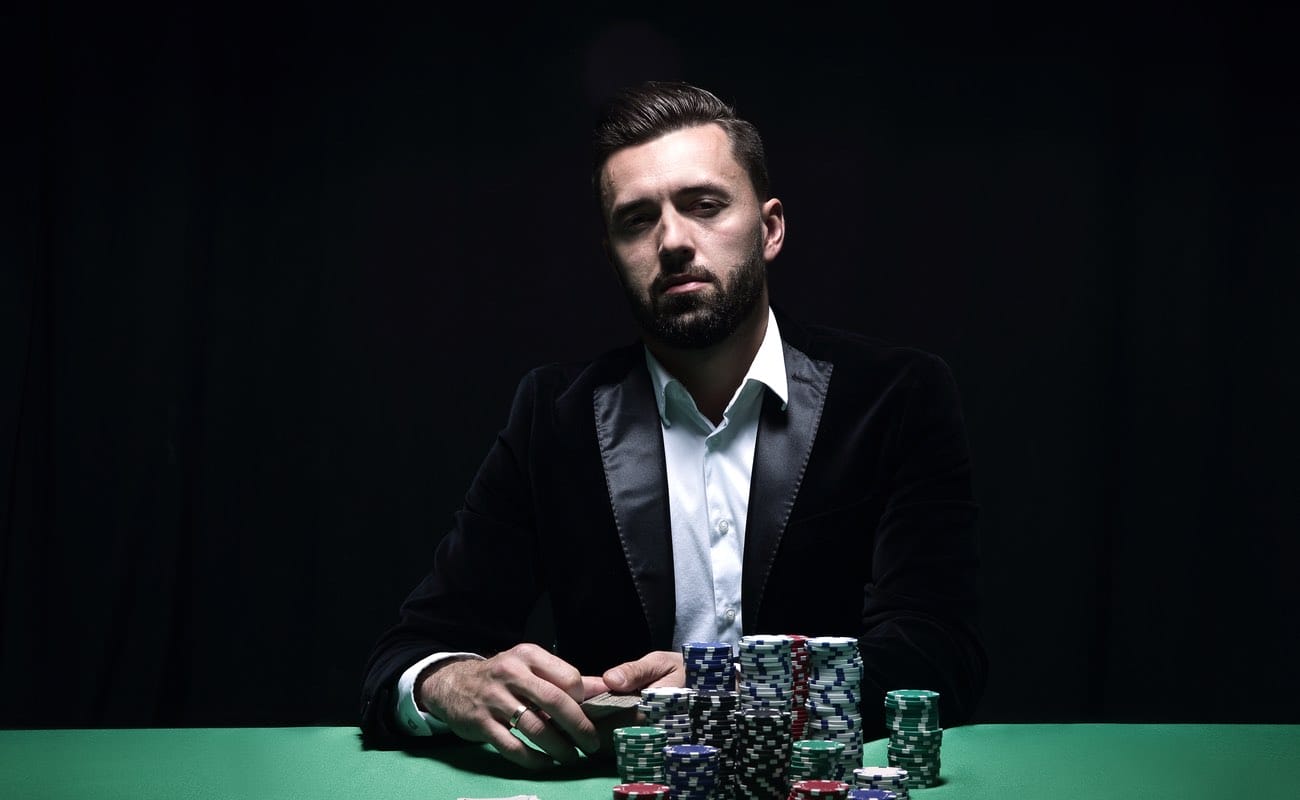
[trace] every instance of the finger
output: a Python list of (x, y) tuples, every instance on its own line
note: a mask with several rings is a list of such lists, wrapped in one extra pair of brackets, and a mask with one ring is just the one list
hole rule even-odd
[(578, 669), (562, 659), (539, 647), (531, 647), (520, 654), (528, 664), (534, 675), (566, 692), (577, 703), (581, 703), (585, 698), (585, 687), (583, 677)]
[(548, 755), (535, 749), (515, 736), (505, 721), (498, 724), (489, 724), (481, 731), (483, 738), (508, 760), (520, 766), (531, 769), (542, 769), (553, 765), (553, 759)]
[(583, 699), (585, 700), (610, 690), (602, 678), (593, 676), (582, 676), (583, 684)]
[(600, 749), (600, 740), (594, 725), (582, 710), (579, 704), (567, 691), (535, 675), (529, 675), (514, 689), (517, 696), (523, 698), (541, 711), (549, 726), (562, 731), (569, 741), (589, 753)]
[(682, 683), (655, 683), (659, 681), (672, 680), (679, 671), (684, 679), (683, 663), (681, 654), (668, 651), (654, 651), (636, 660), (618, 665), (604, 673), (603, 678), (612, 691), (630, 693), (652, 685), (682, 685)]
[(577, 762), (581, 757), (571, 740), (558, 729), (541, 709), (530, 709), (521, 716), (515, 727), (515, 735), (521, 735), (530, 743), (551, 756), (556, 761), (567, 764)]

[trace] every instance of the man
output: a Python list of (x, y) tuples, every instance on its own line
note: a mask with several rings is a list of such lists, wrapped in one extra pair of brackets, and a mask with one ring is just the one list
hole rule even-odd
[[(464, 738), (492, 743), (507, 759), (531, 767), (598, 751), (603, 734), (579, 707), (584, 698), (605, 690), (634, 693), (647, 686), (683, 684), (681, 646), (688, 641), (731, 641), (752, 633), (857, 636), (865, 664), (864, 705), (874, 714), (889, 688), (939, 689), (947, 725), (968, 718), (983, 689), (987, 663), (977, 630), (977, 546), (968, 449), (956, 390), (947, 366), (936, 356), (794, 321), (769, 307), (765, 268), (783, 248), (784, 206), (771, 195), (759, 132), (713, 94), (687, 84), (652, 82), (620, 92), (597, 129), (594, 183), (606, 229), (605, 250), (629, 300), (643, 340), (582, 364), (542, 366), (521, 380), (507, 424), (485, 459), (428, 574), (403, 604), (398, 624), (382, 635), (368, 661), (361, 725), (368, 734), (424, 734), (449, 729)], [(550, 593), (555, 629), (554, 650), (520, 643), (529, 611), (543, 591)]]

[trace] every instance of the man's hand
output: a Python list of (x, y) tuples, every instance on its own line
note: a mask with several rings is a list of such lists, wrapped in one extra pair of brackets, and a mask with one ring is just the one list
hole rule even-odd
[[(417, 686), (417, 699), (422, 707), (446, 723), (452, 731), (466, 740), (491, 743), (506, 759), (527, 768), (549, 767), (553, 762), (570, 763), (580, 759), (579, 748), (588, 754), (598, 749), (600, 742), (596, 729), (578, 705), (588, 696), (584, 680), (577, 669), (537, 645), (521, 644), (485, 660), (464, 660), (441, 664), (422, 677)], [(515, 727), (546, 754), (528, 746), (511, 732), (510, 721), (522, 705), (529, 708), (518, 717)]]
[[(587, 697), (606, 691), (622, 694), (639, 694), (641, 689), (664, 686), (681, 687), (685, 682), (684, 660), (681, 654), (668, 651), (654, 651), (634, 661), (621, 664), (609, 669), (600, 678), (585, 677)], [(600, 753), (613, 754), (613, 730), (620, 727), (644, 724), (645, 716), (634, 707), (598, 719), (594, 722), (600, 741)]]
[(621, 693), (634, 693), (646, 688), (666, 686), (681, 687), (685, 685), (685, 671), (682, 653), (669, 651), (654, 651), (634, 661), (622, 663), (606, 671), (602, 677), (609, 691)]

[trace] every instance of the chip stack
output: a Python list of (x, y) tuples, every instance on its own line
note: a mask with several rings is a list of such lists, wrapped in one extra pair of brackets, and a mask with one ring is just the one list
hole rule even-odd
[(641, 699), (637, 706), (644, 716), (646, 725), (661, 727), (667, 734), (667, 745), (686, 744), (694, 743), (692, 736), (691, 703), (696, 693), (695, 690), (682, 687), (655, 687), (641, 690)]
[(664, 783), (670, 786), (672, 800), (713, 800), (718, 785), (719, 751), (714, 747), (702, 745), (676, 745), (663, 748), (664, 760)]
[(787, 771), (791, 756), (790, 712), (772, 708), (747, 707), (741, 709), (737, 744), (736, 777), (734, 782), (735, 796), (747, 800), (783, 800), (788, 793)]
[(686, 687), (698, 691), (735, 690), (735, 681), (733, 671), (733, 650), (731, 644), (724, 642), (688, 642), (681, 647), (686, 671)]
[(885, 696), (885, 721), (891, 735), (887, 750), (890, 766), (907, 769), (911, 788), (930, 787), (938, 783), (941, 764), (940, 757), (943, 730), (939, 718), (939, 693), (931, 690), (919, 689), (900, 689), (887, 692)]
[(793, 690), (793, 707), (792, 736), (795, 741), (805, 738), (809, 712), (807, 706), (809, 688), (808, 684), (810, 675), (810, 659), (806, 636), (797, 634), (789, 635), (791, 643)]
[(863, 666), (857, 640), (851, 637), (824, 636), (807, 638), (810, 660), (807, 738), (837, 741), (844, 745), (840, 765), (830, 778), (842, 781), (853, 769), (862, 765), (863, 725), (860, 707)]
[(794, 706), (794, 687), (792, 645), (790, 637), (782, 635), (752, 635), (740, 637), (736, 659), (740, 671), (739, 690), (744, 705), (753, 708), (773, 708), (793, 714)]
[(669, 800), (671, 789), (668, 785), (655, 783), (627, 783), (614, 786), (612, 800)]
[(811, 739), (793, 742), (789, 768), (787, 775), (789, 781), (794, 782), (809, 780), (832, 780), (832, 776), (839, 770), (842, 761), (844, 746), (841, 742), (829, 740)]
[(852, 787), (843, 781), (827, 780), (807, 780), (795, 782), (792, 786), (787, 800), (810, 800), (814, 798), (831, 798), (835, 800), (847, 800), (848, 794)]
[(739, 735), (739, 714), (742, 706), (740, 696), (736, 691), (697, 692), (692, 699), (690, 714), (692, 743), (716, 748), (719, 752), (718, 783), (715, 800), (730, 800), (735, 781), (737, 742)]
[(853, 770), (854, 782), (857, 788), (866, 789), (883, 790), (895, 794), (899, 800), (909, 800), (909, 775), (906, 769), (887, 766), (865, 766)]
[(613, 729), (613, 737), (617, 769), (621, 781), (625, 784), (647, 783), (664, 784), (665, 747), (668, 735), (662, 728), (653, 726), (627, 726)]
[(875, 789), (854, 788), (849, 791), (847, 796), (847, 800), (899, 800), (898, 795), (891, 791)]

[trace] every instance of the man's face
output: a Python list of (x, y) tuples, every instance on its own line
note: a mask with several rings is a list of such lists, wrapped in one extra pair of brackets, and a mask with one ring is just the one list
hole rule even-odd
[(711, 123), (679, 130), (651, 141), (615, 152), (601, 170), (608, 252), (631, 303), (636, 321), (649, 336), (672, 347), (705, 349), (728, 337), (760, 304), (766, 306), (765, 266), (780, 250), (784, 232), (783, 213), (778, 199), (760, 203), (742, 165), (736, 160), (724, 129)]

